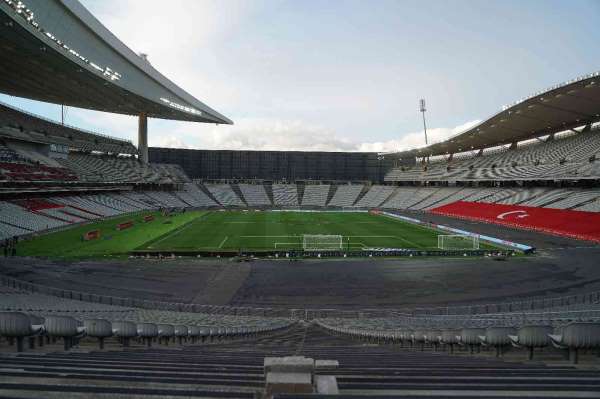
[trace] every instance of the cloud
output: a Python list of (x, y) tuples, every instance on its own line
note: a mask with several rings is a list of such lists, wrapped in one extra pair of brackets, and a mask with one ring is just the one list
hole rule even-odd
[[(376, 152), (388, 152), (401, 151), (425, 146), (424, 139), (424, 135), (423, 131), (406, 133), (399, 139), (379, 142), (363, 143), (359, 145), (359, 151)], [(455, 135), (463, 132), (480, 123), (480, 120), (473, 120), (452, 128), (433, 128), (427, 130), (428, 139), (429, 143), (436, 143), (447, 139)]]
[[(383, 141), (362, 141), (341, 136), (331, 129), (321, 125), (307, 123), (301, 120), (290, 120), (271, 118), (243, 118), (237, 120), (235, 125), (215, 125), (176, 121), (149, 119), (149, 146), (173, 148), (227, 150), (324, 151), (379, 152), (396, 152), (424, 146), (423, 130), (399, 135), (399, 139)], [(84, 125), (91, 130), (130, 140), (137, 144), (137, 117), (73, 108), (69, 108), (69, 123), (79, 126)], [(480, 120), (473, 120), (454, 127), (428, 128), (428, 138), (430, 143), (442, 141), (467, 130), (480, 123)]]
[(174, 148), (181, 148), (188, 149), (193, 148), (187, 144), (180, 138), (172, 135), (164, 136), (155, 137), (149, 136), (149, 144), (151, 147)]
[[(307, 151), (394, 152), (424, 146), (423, 132), (414, 132), (403, 135), (400, 139), (376, 142), (367, 142), (353, 141), (335, 134), (332, 130), (322, 126), (307, 124), (301, 121), (293, 121), (252, 118), (240, 119), (237, 125), (211, 127), (206, 131), (192, 134), (191, 128), (199, 125), (186, 123), (179, 123), (176, 127), (168, 129), (169, 133), (162, 133), (152, 132), (150, 137), (157, 136), (162, 138), (151, 142), (164, 147), (179, 148), (223, 149), (232, 150), (256, 150)], [(440, 141), (466, 130), (480, 122), (471, 121), (452, 128), (434, 128), (427, 131), (431, 142)]]

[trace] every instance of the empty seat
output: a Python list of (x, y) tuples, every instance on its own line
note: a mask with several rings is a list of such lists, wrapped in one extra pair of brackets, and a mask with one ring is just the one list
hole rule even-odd
[(578, 349), (596, 349), (600, 348), (600, 323), (584, 322), (574, 322), (563, 327), (560, 334), (548, 335), (555, 347), (568, 349), (570, 353), (570, 357), (574, 364), (578, 363)]
[(22, 352), (24, 348), (23, 347), (24, 338), (39, 333), (41, 330), (41, 326), (37, 325), (33, 325), (29, 316), (23, 313), (17, 312), (0, 312), (0, 336), (12, 338), (16, 338), (17, 342), (17, 351)]
[(517, 347), (524, 347), (529, 349), (529, 353), (528, 356), (529, 360), (533, 359), (534, 348), (540, 348), (548, 346), (551, 342), (549, 336), (553, 331), (553, 327), (546, 325), (526, 325), (518, 329), (517, 335), (509, 335), (513, 345)]
[(89, 320), (84, 320), (84, 324), (86, 335), (92, 337), (98, 338), (99, 348), (102, 349), (104, 348), (104, 339), (113, 335), (113, 331), (111, 322), (107, 320), (101, 319), (87, 319)]

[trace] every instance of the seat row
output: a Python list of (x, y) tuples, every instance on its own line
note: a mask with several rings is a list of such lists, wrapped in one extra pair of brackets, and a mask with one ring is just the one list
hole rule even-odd
[(366, 330), (336, 326), (323, 321), (318, 321), (319, 325), (336, 335), (343, 335), (373, 343), (380, 343), (397, 344), (401, 346), (407, 345), (411, 347), (419, 346), (422, 351), (425, 345), (431, 346), (435, 350), (440, 345), (453, 353), (456, 345), (466, 347), (471, 354), (482, 347), (490, 347), (495, 348), (497, 357), (501, 357), (507, 347), (524, 348), (528, 350), (528, 360), (533, 359), (534, 349), (552, 346), (558, 349), (568, 350), (568, 355), (573, 363), (578, 363), (578, 350), (600, 349), (600, 323), (586, 322), (574, 322), (555, 329), (549, 325), (524, 325), (520, 327), (497, 327), (450, 329), (407, 329), (391, 331)]
[(112, 321), (98, 318), (79, 320), (69, 316), (51, 316), (41, 317), (20, 312), (0, 312), (0, 336), (8, 339), (11, 343), (16, 340), (18, 353), (23, 351), (25, 339), (29, 340), (30, 349), (35, 348), (35, 339), (38, 338), (38, 345), (44, 346), (44, 338), (62, 339), (64, 343), (64, 349), (68, 350), (84, 337), (89, 337), (97, 339), (99, 348), (104, 349), (104, 339), (112, 337), (118, 339), (124, 347), (128, 347), (131, 339), (139, 339), (150, 347), (154, 341), (167, 345), (172, 340), (176, 339), (180, 345), (185, 341), (198, 342), (210, 342), (244, 338), (253, 338), (290, 327), (290, 323), (280, 322), (267, 327), (236, 327), (214, 326), (179, 325), (155, 323), (136, 323), (129, 321)]

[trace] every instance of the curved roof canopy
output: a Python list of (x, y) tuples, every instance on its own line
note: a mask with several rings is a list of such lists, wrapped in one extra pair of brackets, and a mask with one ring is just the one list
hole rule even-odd
[(501, 111), (477, 125), (444, 141), (421, 148), (397, 154), (425, 157), (463, 152), (512, 143), (559, 132), (600, 121), (600, 72), (596, 72), (552, 87), (548, 89), (517, 101), (510, 105), (504, 107)]
[[(132, 115), (146, 113), (148, 117), (188, 121), (230, 124), (233, 122), (198, 100), (173, 83), (151, 66), (149, 62), (136, 54), (119, 40), (76, 0), (0, 0), (0, 91), (7, 94), (60, 104), (108, 112)], [(139, 23), (133, 19), (131, 23)]]

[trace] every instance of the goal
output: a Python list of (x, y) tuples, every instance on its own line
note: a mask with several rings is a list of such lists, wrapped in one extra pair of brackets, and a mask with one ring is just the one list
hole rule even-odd
[(303, 249), (307, 251), (316, 250), (338, 250), (342, 249), (342, 235), (312, 235), (304, 234), (303, 237)]
[(479, 249), (479, 237), (474, 235), (438, 235), (438, 248), (446, 250), (452, 250)]

